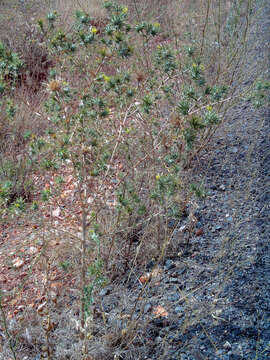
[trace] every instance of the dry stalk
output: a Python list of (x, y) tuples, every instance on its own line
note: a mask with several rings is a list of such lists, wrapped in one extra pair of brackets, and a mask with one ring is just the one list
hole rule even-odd
[(14, 337), (12, 337), (9, 331), (7, 321), (6, 315), (2, 304), (2, 294), (0, 291), (0, 308), (2, 320), (4, 331), (6, 336), (8, 340), (9, 347), (12, 353), (13, 359), (16, 360), (17, 360), (16, 351), (16, 341), (14, 341)]

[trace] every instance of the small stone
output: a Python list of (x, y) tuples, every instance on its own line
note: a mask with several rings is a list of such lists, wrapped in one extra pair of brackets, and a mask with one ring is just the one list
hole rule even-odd
[(60, 207), (58, 207), (52, 211), (52, 216), (55, 217), (59, 217), (61, 212), (61, 211)]
[(226, 188), (224, 184), (223, 184), (221, 185), (220, 185), (219, 189), (223, 191), (225, 191)]
[(152, 308), (152, 304), (150, 303), (146, 303), (144, 307), (144, 313), (145, 313), (149, 312)]
[(223, 312), (222, 309), (216, 309), (215, 312), (216, 317), (217, 316), (221, 316), (222, 312)]
[(19, 268), (23, 266), (24, 265), (24, 261), (18, 257), (13, 260), (13, 265), (15, 268)]
[(175, 265), (173, 261), (169, 259), (167, 261), (166, 259), (165, 266), (166, 270), (170, 270), (175, 267)]
[(227, 350), (230, 350), (232, 346), (231, 345), (227, 340), (223, 345), (223, 348)]
[(36, 247), (32, 246), (28, 249), (27, 253), (31, 255), (37, 254), (38, 253), (38, 249)]
[(168, 295), (167, 300), (172, 301), (178, 301), (180, 299), (180, 295), (178, 293), (175, 293)]
[(158, 343), (162, 343), (162, 339), (159, 335), (157, 338), (156, 336), (155, 342)]
[(236, 147), (232, 147), (231, 149), (232, 153), (237, 153), (238, 152), (238, 148)]
[(185, 224), (186, 225), (182, 225), (177, 231), (179, 232), (183, 232), (187, 229), (187, 225)]
[(174, 312), (178, 314), (179, 313), (184, 313), (184, 309), (185, 310), (183, 306), (176, 306), (174, 310)]
[(100, 291), (99, 295), (102, 297), (105, 296), (109, 294), (111, 289), (108, 287), (104, 288)]

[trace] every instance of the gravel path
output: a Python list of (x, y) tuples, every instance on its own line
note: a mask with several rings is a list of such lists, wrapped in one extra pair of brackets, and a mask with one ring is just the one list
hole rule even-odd
[[(181, 276), (181, 288), (190, 293), (187, 289), (195, 289), (206, 284), (189, 296), (176, 313), (180, 313), (180, 327), (174, 335), (171, 330), (167, 337), (168, 349), (166, 355), (159, 355), (153, 358), (170, 360), (177, 359), (270, 359), (270, 254), (269, 249), (270, 215), (270, 108), (260, 112), (253, 110), (251, 105), (245, 104), (234, 110), (230, 119), (218, 133), (213, 141), (213, 158), (209, 160), (209, 154), (202, 158), (202, 164), (197, 173), (205, 173), (205, 189), (210, 189), (209, 195), (204, 202), (200, 203), (195, 215), (198, 220), (197, 229), (203, 229), (203, 235), (191, 239), (189, 253), (186, 257), (185, 272)], [(258, 57), (269, 59), (270, 4), (268, 3), (259, 19), (257, 27), (251, 35), (256, 45), (249, 53), (248, 63), (249, 71), (256, 67)], [(175, 268), (171, 270), (170, 277), (183, 265), (183, 261), (174, 261)], [(189, 325), (185, 330), (185, 320)]]
[[(138, 348), (122, 357), (126, 359), (203, 360), (223, 359), (227, 360), (254, 359), (261, 360), (270, 358), (270, 258), (269, 245), (270, 223), (270, 138), (269, 107), (261, 111), (255, 111), (250, 104), (245, 103), (234, 109), (229, 119), (218, 132), (212, 142), (211, 160), (208, 153), (202, 156), (200, 165), (193, 175), (198, 180), (204, 180), (208, 195), (205, 200), (200, 202), (195, 214), (197, 235), (190, 239), (189, 246), (183, 256), (167, 259), (160, 269), (163, 275), (157, 283), (150, 287), (145, 297), (144, 313), (149, 312), (159, 304), (170, 313), (166, 320), (157, 319), (150, 321), (142, 337), (147, 339), (139, 354)], [(248, 53), (247, 70), (252, 73), (262, 59), (269, 59), (270, 2), (268, 2), (260, 16), (251, 36), (252, 49)], [(133, 287), (133, 294), (127, 294), (130, 299), (137, 294)]]

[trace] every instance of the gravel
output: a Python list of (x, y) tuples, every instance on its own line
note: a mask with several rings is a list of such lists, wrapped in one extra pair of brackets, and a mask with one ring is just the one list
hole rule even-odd
[[(209, 151), (201, 155), (200, 164), (193, 172), (192, 176), (200, 182), (203, 178), (208, 194), (204, 201), (199, 201), (195, 216), (197, 220), (195, 235), (191, 237), (181, 256), (169, 257), (158, 268), (162, 276), (151, 284), (142, 297), (145, 299), (144, 314), (150, 318), (151, 312), (158, 304), (168, 311), (167, 318), (159, 318), (146, 322), (139, 331), (142, 340), (136, 356), (132, 357), (127, 350), (122, 353), (122, 359), (175, 360), (218, 359), (231, 360), (250, 359), (265, 360), (270, 358), (270, 260), (269, 245), (270, 223), (269, 219), (270, 201), (270, 138), (269, 107), (261, 111), (255, 111), (250, 103), (238, 105), (210, 143), (212, 156), (209, 160)], [(251, 36), (251, 43), (256, 42), (256, 49), (250, 50), (247, 62), (249, 72), (256, 66), (257, 57), (269, 57), (269, 42), (270, 6), (268, 2)], [(135, 281), (127, 296), (131, 304), (136, 302), (139, 292)], [(155, 264), (151, 264), (148, 269), (152, 269)]]

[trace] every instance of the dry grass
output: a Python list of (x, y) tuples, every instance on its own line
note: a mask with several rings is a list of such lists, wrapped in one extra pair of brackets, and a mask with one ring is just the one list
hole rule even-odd
[(46, 94), (41, 92), (37, 96), (29, 94), (29, 89), (26, 87), (21, 87), (16, 90), (14, 102), (14, 106), (16, 107), (16, 112), (13, 119), (9, 119), (5, 112), (5, 102), (3, 105), (3, 111), (1, 115), (2, 120), (1, 125), (0, 148), (2, 154), (13, 154), (17, 156), (24, 152), (28, 140), (28, 136), (38, 136), (43, 135), (47, 127), (47, 120), (41, 116), (43, 103), (46, 97)]
[[(66, 188), (77, 181), (68, 172), (68, 166), (63, 166), (58, 171), (52, 171), (45, 175), (43, 171), (37, 172), (34, 178), (40, 178), (38, 196), (47, 185), (55, 184), (56, 175), (64, 175), (64, 185), (58, 187), (49, 201), (35, 215), (29, 211), (28, 225), (39, 230), (34, 233), (34, 246), (38, 248), (40, 255), (33, 259), (30, 266), (33, 273), (31, 286), (37, 291), (39, 303), (29, 306), (29, 291), (24, 299), (23, 312), (19, 316), (20, 325), (7, 331), (18, 338), (18, 346), (16, 350), (19, 354), (42, 352), (51, 360), (55, 356), (59, 359), (82, 359), (80, 352), (83, 342), (87, 342), (93, 359), (116, 358), (118, 353), (125, 354), (126, 358), (135, 359), (136, 345), (143, 351), (147, 344), (135, 337), (137, 330), (147, 325), (145, 320), (128, 321), (128, 326), (115, 327), (106, 323), (106, 315), (103, 309), (91, 315), (89, 323), (84, 323), (85, 333), (80, 328), (79, 310), (82, 272), (82, 216), (81, 187), (75, 195), (75, 187)], [(156, 163), (157, 156), (144, 134), (151, 134), (148, 122), (141, 118), (129, 117), (125, 124), (126, 128), (136, 121), (139, 135), (130, 135), (129, 152), (134, 155), (127, 161), (125, 143), (121, 131), (124, 114), (120, 113), (119, 118), (104, 125), (104, 130), (107, 134), (108, 143), (113, 140), (122, 146), (122, 153), (119, 149), (117, 159), (112, 158), (112, 177), (102, 179), (102, 186), (90, 183), (91, 192), (95, 194), (92, 209), (97, 210), (103, 240), (99, 250), (104, 263), (103, 271), (107, 278), (116, 280), (133, 278), (138, 282), (137, 267), (143, 267), (152, 257), (157, 262), (163, 259), (167, 251), (175, 252), (179, 244), (174, 237), (174, 230), (177, 224), (170, 228), (168, 212), (153, 203), (147, 190), (153, 188), (159, 169)], [(70, 32), (74, 12), (79, 8), (93, 16), (100, 25), (106, 16), (99, 0), (56, 0), (43, 2), (27, 2), (23, 7), (15, 1), (4, 8), (5, 22), (0, 28), (0, 37), (12, 48), (19, 52), (27, 64), (28, 71), (34, 68), (34, 76), (28, 78), (30, 85), (26, 83), (16, 89), (13, 98), (17, 111), (11, 122), (2, 114), (0, 150), (4, 154), (7, 150), (17, 156), (24, 153), (28, 140), (24, 137), (28, 131), (33, 138), (46, 133), (49, 121), (42, 105), (48, 96), (46, 89), (48, 67), (41, 60), (44, 56), (45, 62), (54, 62), (63, 79), (78, 87), (82, 92), (89, 87), (89, 78), (80, 72), (83, 67), (88, 68), (88, 57), (70, 68), (67, 62), (59, 65), (41, 45), (32, 24), (51, 10), (55, 10), (61, 15), (57, 25)], [(206, 72), (213, 84), (217, 81), (233, 81), (241, 60), (234, 56), (238, 42), (225, 32), (233, 1), (163, 1), (159, 0), (145, 1), (127, 0), (131, 18), (136, 22), (151, 20), (160, 22), (165, 30), (158, 39), (159, 43), (166, 40), (178, 49), (180, 58), (184, 50), (184, 46), (190, 44), (198, 49), (203, 61), (207, 65)], [(126, 168), (125, 178), (136, 187), (134, 192), (150, 198), (146, 205), (146, 217), (128, 214), (119, 221), (115, 208), (114, 186), (122, 167)], [(181, 182), (181, 191), (174, 203), (184, 212), (189, 205), (189, 217), (187, 221), (187, 237), (180, 235), (179, 242), (187, 240), (193, 233), (196, 219), (193, 215), (197, 204), (190, 201), (192, 196), (187, 190), (186, 184), (189, 180), (184, 173)], [(97, 259), (97, 252), (89, 238), (84, 245), (85, 269)], [(133, 65), (134, 75), (132, 84), (141, 87), (148, 76), (139, 62)], [(154, 40), (148, 49), (141, 49), (139, 43), (135, 44), (136, 54), (141, 54), (141, 60), (151, 64), (151, 46), (156, 47)], [(115, 65), (105, 64), (99, 70), (108, 75), (116, 75)], [(13, 22), (16, 30), (4, 32), (4, 27)], [(126, 313), (127, 295), (123, 295), (121, 306)], [(70, 118), (75, 114), (76, 102), (71, 105)], [(49, 141), (56, 142), (60, 135), (56, 132)], [(57, 206), (61, 209), (61, 216), (53, 216)], [(22, 31), (27, 35), (23, 40), (17, 35)], [(160, 118), (163, 113), (159, 107), (155, 115)], [(31, 339), (26, 333), (27, 326), (31, 327)], [(75, 155), (81, 144), (76, 144), (73, 149)], [(6, 297), (12, 300), (12, 293), (7, 291)], [(50, 343), (53, 350), (56, 355), (50, 355)], [(31, 238), (25, 247), (33, 245)], [(127, 61), (123, 68), (128, 69), (130, 65)], [(100, 307), (95, 303), (93, 307), (94, 311)], [(20, 251), (21, 241), (15, 249)], [(83, 334), (83, 340), (79, 340), (79, 333)], [(139, 148), (138, 143), (144, 144), (144, 148)], [(94, 292), (95, 298), (99, 299), (98, 293)], [(42, 311), (37, 310), (45, 303)], [(6, 343), (4, 351), (9, 352)], [(142, 298), (139, 292), (137, 301)], [(70, 190), (69, 196), (63, 195)], [(121, 295), (126, 290), (123, 286)], [(129, 316), (134, 309), (129, 309)], [(12, 264), (12, 256), (8, 261)], [(164, 101), (164, 107), (169, 105)], [(144, 159), (144, 150), (147, 155)]]

